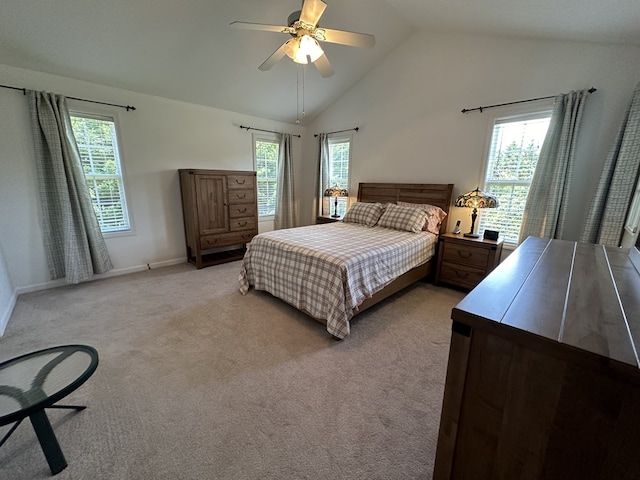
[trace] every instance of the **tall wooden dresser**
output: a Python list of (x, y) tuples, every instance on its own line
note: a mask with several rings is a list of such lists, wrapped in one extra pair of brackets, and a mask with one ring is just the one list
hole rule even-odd
[(453, 327), (434, 474), (434, 479), (512, 480), (569, 479), (640, 479), (640, 374), (638, 354), (640, 347), (640, 253), (635, 249), (627, 250), (573, 242), (529, 237), (452, 310)]
[(256, 173), (251, 171), (205, 170), (201, 169), (179, 169), (187, 254), (188, 260), (198, 268), (241, 259), (246, 249), (246, 245), (258, 232)]

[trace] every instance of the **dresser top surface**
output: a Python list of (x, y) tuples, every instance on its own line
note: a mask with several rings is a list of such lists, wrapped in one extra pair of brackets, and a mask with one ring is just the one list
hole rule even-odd
[(639, 368), (638, 352), (640, 345), (640, 277), (633, 261), (638, 252), (567, 241), (529, 237), (453, 309), (452, 319), (475, 328), (494, 329), (500, 328), (503, 334), (522, 340), (528, 335), (552, 341), (563, 347), (572, 347)]

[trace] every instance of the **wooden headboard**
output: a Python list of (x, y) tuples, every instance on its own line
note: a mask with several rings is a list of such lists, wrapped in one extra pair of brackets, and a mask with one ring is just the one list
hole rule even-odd
[(450, 207), (452, 204), (453, 184), (417, 184), (395, 183), (359, 183), (358, 194), (357, 201), (364, 202), (395, 203), (399, 201), (412, 203), (429, 204), (437, 206), (444, 210), (447, 214), (441, 225), (440, 229), (441, 233), (446, 231)]

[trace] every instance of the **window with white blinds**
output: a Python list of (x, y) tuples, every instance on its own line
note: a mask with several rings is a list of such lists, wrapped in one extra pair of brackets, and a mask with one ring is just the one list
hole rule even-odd
[(130, 230), (130, 224), (126, 201), (115, 123), (112, 118), (72, 114), (71, 119), (73, 131), (79, 151), (86, 180), (95, 212), (102, 232), (106, 233)]
[[(329, 175), (330, 181), (329, 186), (338, 186), (344, 189), (348, 189), (349, 185), (349, 170), (351, 150), (351, 137), (345, 137), (339, 138), (329, 138)], [(337, 211), (338, 215), (342, 216), (346, 213), (348, 201), (348, 197), (338, 197), (338, 202)], [(331, 199), (330, 211), (333, 213), (335, 208), (334, 203), (335, 199)]]
[(528, 115), (495, 120), (487, 162), (483, 190), (496, 196), (499, 201), (499, 207), (495, 209), (482, 209), (478, 229), (481, 234), (486, 229), (497, 230), (507, 243), (517, 244), (527, 197), (542, 145), (550, 122), (551, 112), (547, 111)]
[(258, 215), (262, 217), (275, 215), (277, 188), (278, 160), (279, 154), (279, 143), (274, 139), (258, 137), (254, 137), (254, 158), (257, 182), (258, 208)]

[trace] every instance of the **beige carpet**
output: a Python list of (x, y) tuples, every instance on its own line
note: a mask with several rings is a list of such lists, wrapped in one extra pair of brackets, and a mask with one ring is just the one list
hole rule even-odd
[[(433, 467), (450, 335), (450, 310), (464, 295), (459, 292), (420, 282), (352, 320), (352, 335), (342, 342), (333, 341), (321, 324), (265, 293), (252, 290), (244, 297), (237, 290), (238, 262), (197, 270), (186, 264), (20, 296), (4, 336), (0, 340), (0, 361), (47, 346), (74, 343), (93, 345), (101, 356), (97, 371), (86, 383), (62, 402), (88, 405), (84, 412), (53, 410), (47, 411), (69, 465), (57, 479), (430, 479)], [(50, 478), (48, 467), (29, 421), (24, 421), (0, 451), (0, 478), (9, 480)]]

